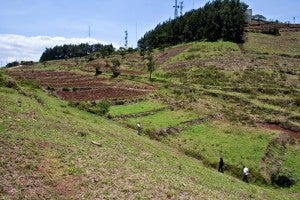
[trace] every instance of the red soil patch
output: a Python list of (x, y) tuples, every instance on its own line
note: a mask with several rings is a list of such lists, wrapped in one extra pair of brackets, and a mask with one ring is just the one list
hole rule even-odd
[[(135, 97), (147, 94), (156, 88), (154, 86), (140, 83), (124, 83), (124, 81), (116, 80), (103, 77), (99, 76), (99, 77), (89, 74), (78, 74), (74, 72), (64, 71), (41, 71), (17, 70), (15, 71), (9, 71), (8, 74), (20, 80), (27, 80), (36, 81), (40, 85), (46, 89), (51, 87), (54, 88), (54, 94), (65, 100), (82, 101), (104, 99), (126, 98)], [(129, 73), (133, 74), (137, 74), (140, 72), (129, 70), (126, 71)], [(69, 91), (63, 91), (62, 88), (68, 88)]]
[(128, 89), (124, 88), (106, 87), (102, 87), (104, 88), (91, 89), (87, 90), (69, 91), (57, 91), (56, 94), (60, 97), (65, 100), (78, 101), (96, 100), (103, 99), (107, 99), (126, 98), (135, 97), (145, 95), (150, 91), (144, 90)]
[(300, 133), (298, 132), (283, 128), (280, 126), (276, 124), (262, 123), (261, 126), (263, 126), (263, 127), (271, 130), (275, 130), (280, 131), (289, 135), (294, 138), (298, 140), (300, 140)]

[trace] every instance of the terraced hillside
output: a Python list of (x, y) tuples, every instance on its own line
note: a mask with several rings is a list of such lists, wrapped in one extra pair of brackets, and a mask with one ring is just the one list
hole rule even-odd
[[(119, 59), (121, 63), (121, 73), (118, 78), (111, 78), (110, 71), (100, 64), (106, 61), (100, 58), (57, 61), (36, 64), (30, 67), (19, 67), (3, 71), (1, 87), (1, 103), (6, 106), (1, 107), (1, 141), (4, 161), (0, 173), (8, 179), (1, 184), (0, 191), (3, 197), (21, 197), (36, 198), (35, 194), (45, 197), (49, 196), (57, 198), (123, 198), (136, 199), (140, 198), (161, 199), (219, 199), (220, 197), (230, 199), (299, 199), (300, 183), (299, 159), (300, 111), (299, 100), (300, 84), (300, 44), (287, 47), (291, 39), (296, 43), (300, 42), (299, 33), (283, 33), (278, 37), (249, 33), (247, 43), (243, 46), (245, 53), (235, 44), (221, 41), (213, 43), (207, 42), (199, 42), (181, 45), (162, 50), (155, 50), (153, 54), (157, 65), (150, 82), (145, 59), (138, 53), (131, 53), (124, 56), (115, 54), (105, 60)], [(73, 106), (75, 100), (85, 104), (99, 104), (103, 99), (108, 99), (113, 105), (104, 118), (81, 110)], [(250, 168), (250, 184), (241, 183), (241, 169), (244, 164)], [(225, 174), (216, 172), (219, 157), (225, 158)], [(143, 134), (139, 138), (136, 133), (136, 122), (142, 122)], [(93, 67), (100, 67), (103, 73), (96, 77)], [(80, 92), (81, 98), (70, 97)], [(55, 99), (52, 95), (71, 102)], [(70, 98), (64, 98), (62, 94), (68, 94)], [(18, 81), (10, 80), (7, 74)], [(87, 93), (93, 91), (93, 96)], [(278, 41), (275, 45), (272, 40)]]

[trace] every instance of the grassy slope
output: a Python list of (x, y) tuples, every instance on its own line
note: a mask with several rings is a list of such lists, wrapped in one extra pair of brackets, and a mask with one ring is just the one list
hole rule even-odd
[[(13, 90), (1, 89), (0, 95), (1, 105), (0, 109), (1, 155), (1, 164), (0, 173), (8, 180), (0, 185), (0, 193), (9, 197), (8, 187), (16, 197), (40, 194), (46, 196), (58, 197), (113, 198), (155, 198), (159, 199), (174, 198), (218, 199), (222, 197), (229, 198), (245, 199), (253, 197), (259, 199), (271, 199), (294, 198), (289, 192), (299, 192), (299, 184), (288, 190), (269, 189), (245, 184), (227, 174), (221, 175), (205, 167), (198, 161), (182, 154), (200, 155), (204, 162), (215, 165), (219, 156), (224, 156), (226, 164), (238, 167), (244, 162), (256, 173), (263, 152), (273, 133), (259, 129), (246, 128), (240, 124), (230, 125), (227, 120), (195, 126), (173, 137), (166, 138), (165, 142), (172, 147), (166, 147), (162, 144), (135, 135), (135, 131), (124, 128), (113, 122), (68, 107), (66, 103), (49, 97), (38, 91), (33, 92), (39, 97), (24, 97)], [(250, 34), (245, 46), (247, 54), (241, 54), (234, 44), (225, 42), (211, 43), (193, 43), (189, 49), (165, 62), (173, 65), (177, 62), (193, 61), (189, 67), (179, 71), (165, 72), (160, 65), (154, 75), (155, 80), (160, 80), (158, 95), (165, 97), (164, 104), (168, 105), (172, 98), (177, 102), (182, 102), (199, 114), (188, 113), (179, 110), (171, 111), (167, 110), (145, 117), (124, 120), (134, 128), (137, 121), (142, 121), (144, 128), (152, 130), (169, 126), (200, 116), (222, 112), (225, 118), (238, 122), (245, 119), (248, 124), (249, 117), (265, 119), (280, 119), (285, 120), (290, 116), (299, 114), (299, 107), (295, 106), (298, 100), (295, 90), (299, 90), (299, 70), (296, 59), (288, 57), (296, 56), (300, 46), (285, 47), (290, 39), (295, 40), (295, 36), (285, 35), (275, 38), (283, 48), (274, 47), (270, 44), (274, 36)], [(151, 102), (140, 103), (111, 108), (113, 115), (144, 112), (153, 109)], [(299, 144), (288, 148), (284, 166), (299, 178), (297, 157)], [(35, 69), (70, 69), (68, 61), (56, 61), (35, 67)], [(149, 76), (143, 75), (134, 80), (146, 82)], [(131, 66), (130, 62), (125, 65), (137, 69), (141, 63), (135, 63)], [(102, 148), (92, 145), (91, 141), (101, 142)], [(191, 84), (192, 91), (180, 86)], [(284, 95), (284, 99), (270, 100)], [(17, 101), (22, 101), (22, 107), (17, 106)], [(258, 45), (262, 39), (267, 42), (262, 45)], [(84, 63), (80, 62), (79, 69), (84, 68)], [(243, 100), (249, 101), (251, 104), (244, 105)], [(259, 88), (268, 88), (264, 92)], [(43, 100), (47, 105), (40, 105)], [(127, 63), (126, 59), (121, 62)]]
[[(213, 170), (203, 167), (199, 161), (188, 157), (174, 149), (167, 147), (143, 137), (136, 136), (134, 132), (105, 119), (67, 106), (66, 102), (55, 99), (37, 89), (26, 87), (22, 89), (26, 96), (13, 89), (0, 87), (0, 100), (1, 104), (0, 121), (0, 154), (1, 158), (0, 173), (3, 178), (0, 184), (0, 190), (1, 198), (27, 198), (31, 199), (44, 198), (84, 198), (88, 199), (103, 198), (116, 198), (123, 199), (146, 198), (157, 199), (176, 198), (217, 199), (221, 198), (240, 199), (254, 198), (259, 199), (287, 199), (293, 197), (277, 191), (245, 184), (238, 180), (227, 175), (220, 174)], [(92, 140), (100, 143), (101, 147), (91, 144)]]
[(215, 123), (213, 124), (203, 124), (192, 127), (182, 132), (179, 136), (166, 138), (168, 144), (177, 146), (187, 152), (197, 155), (210, 164), (214, 164), (217, 166), (218, 159), (222, 156), (226, 161), (227, 165), (235, 166), (240, 169), (244, 165), (248, 166), (252, 172), (259, 173), (259, 164), (270, 139), (273, 137), (270, 133), (265, 133), (260, 130), (250, 129), (238, 127), (219, 125)]
[(248, 41), (251, 41), (246, 43), (245, 47), (247, 50), (255, 52), (255, 53), (276, 54), (295, 56), (299, 56), (300, 36), (300, 32), (294, 32), (296, 33), (288, 32), (283, 32), (282, 31), (281, 36), (273, 36), (265, 34), (253, 33), (248, 34)]

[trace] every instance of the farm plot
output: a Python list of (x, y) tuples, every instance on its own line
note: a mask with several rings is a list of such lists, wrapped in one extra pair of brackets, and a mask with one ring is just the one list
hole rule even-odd
[(223, 125), (216, 125), (212, 126), (208, 123), (192, 126), (188, 129), (186, 129), (179, 134), (170, 136), (163, 138), (162, 142), (179, 149), (187, 154), (200, 159), (210, 166), (217, 168), (218, 162), (220, 157), (224, 158), (226, 164), (225, 169), (234, 174), (240, 177), (240, 171), (243, 165), (245, 165), (249, 167), (251, 171), (251, 179), (259, 178), (254, 174), (259, 174), (259, 165), (270, 140), (275, 137), (276, 133), (259, 129), (235, 127), (231, 127)]
[(196, 113), (190, 112), (186, 112), (182, 110), (178, 110), (174, 111), (167, 109), (148, 116), (136, 117), (125, 119), (124, 118), (123, 122), (131, 127), (135, 127), (137, 122), (141, 122), (145, 131), (155, 131), (161, 129), (179, 125), (181, 123), (191, 120), (199, 118), (199, 117)]
[(161, 103), (158, 102), (153, 100), (150, 100), (146, 101), (142, 101), (137, 103), (125, 105), (112, 106), (110, 109), (109, 114), (114, 117), (117, 116), (136, 114), (143, 113), (151, 111), (160, 109), (166, 107), (166, 106)]
[(64, 71), (40, 71), (16, 70), (14, 71), (9, 71), (8, 74), (14, 77), (19, 80), (28, 80), (37, 82), (38, 84), (47, 89), (52, 91), (56, 95), (61, 98), (65, 100), (76, 101), (83, 101), (105, 99), (125, 98), (136, 97), (146, 95), (153, 91), (155, 87), (140, 83), (127, 82), (123, 81), (110, 79), (105, 77), (98, 77), (88, 74), (79, 74), (74, 72)]
[(86, 101), (93, 100), (106, 99), (127, 98), (136, 97), (145, 95), (149, 92), (148, 91), (142, 90), (137, 90), (133, 89), (131, 90), (126, 88), (122, 88), (106, 86), (106, 87), (99, 88), (95, 89), (80, 90), (74, 91), (57, 91), (56, 94), (60, 97), (65, 100), (76, 101)]

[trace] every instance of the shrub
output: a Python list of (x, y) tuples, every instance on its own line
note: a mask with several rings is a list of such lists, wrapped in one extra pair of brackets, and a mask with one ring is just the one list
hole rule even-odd
[(46, 89), (52, 92), (55, 91), (54, 87), (48, 86)]
[(0, 88), (1, 86), (10, 88), (18, 90), (20, 90), (20, 88), (16, 82), (10, 79), (5, 77), (1, 74), (0, 75)]
[(112, 77), (114, 78), (118, 77), (120, 73), (119, 68), (121, 64), (119, 60), (117, 59), (112, 59), (111, 61), (112, 63), (111, 70), (113, 74)]
[(274, 184), (275, 184), (282, 187), (289, 187), (296, 183), (296, 180), (290, 172), (284, 169), (283, 170), (273, 173), (271, 177), (271, 183)]
[(263, 30), (262, 33), (271, 35), (278, 36), (280, 35), (279, 30), (277, 27), (272, 27), (274, 28), (270, 28), (266, 30)]
[(65, 91), (69, 91), (69, 88), (65, 87), (61, 90)]
[(95, 73), (95, 76), (97, 76), (103, 73), (102, 72), (97, 66)]
[(94, 103), (94, 105), (92, 102), (91, 106), (93, 106), (88, 110), (91, 112), (98, 115), (102, 116), (109, 112), (109, 107), (110, 109), (111, 104), (110, 102), (106, 100), (103, 100), (98, 103), (99, 104)]

